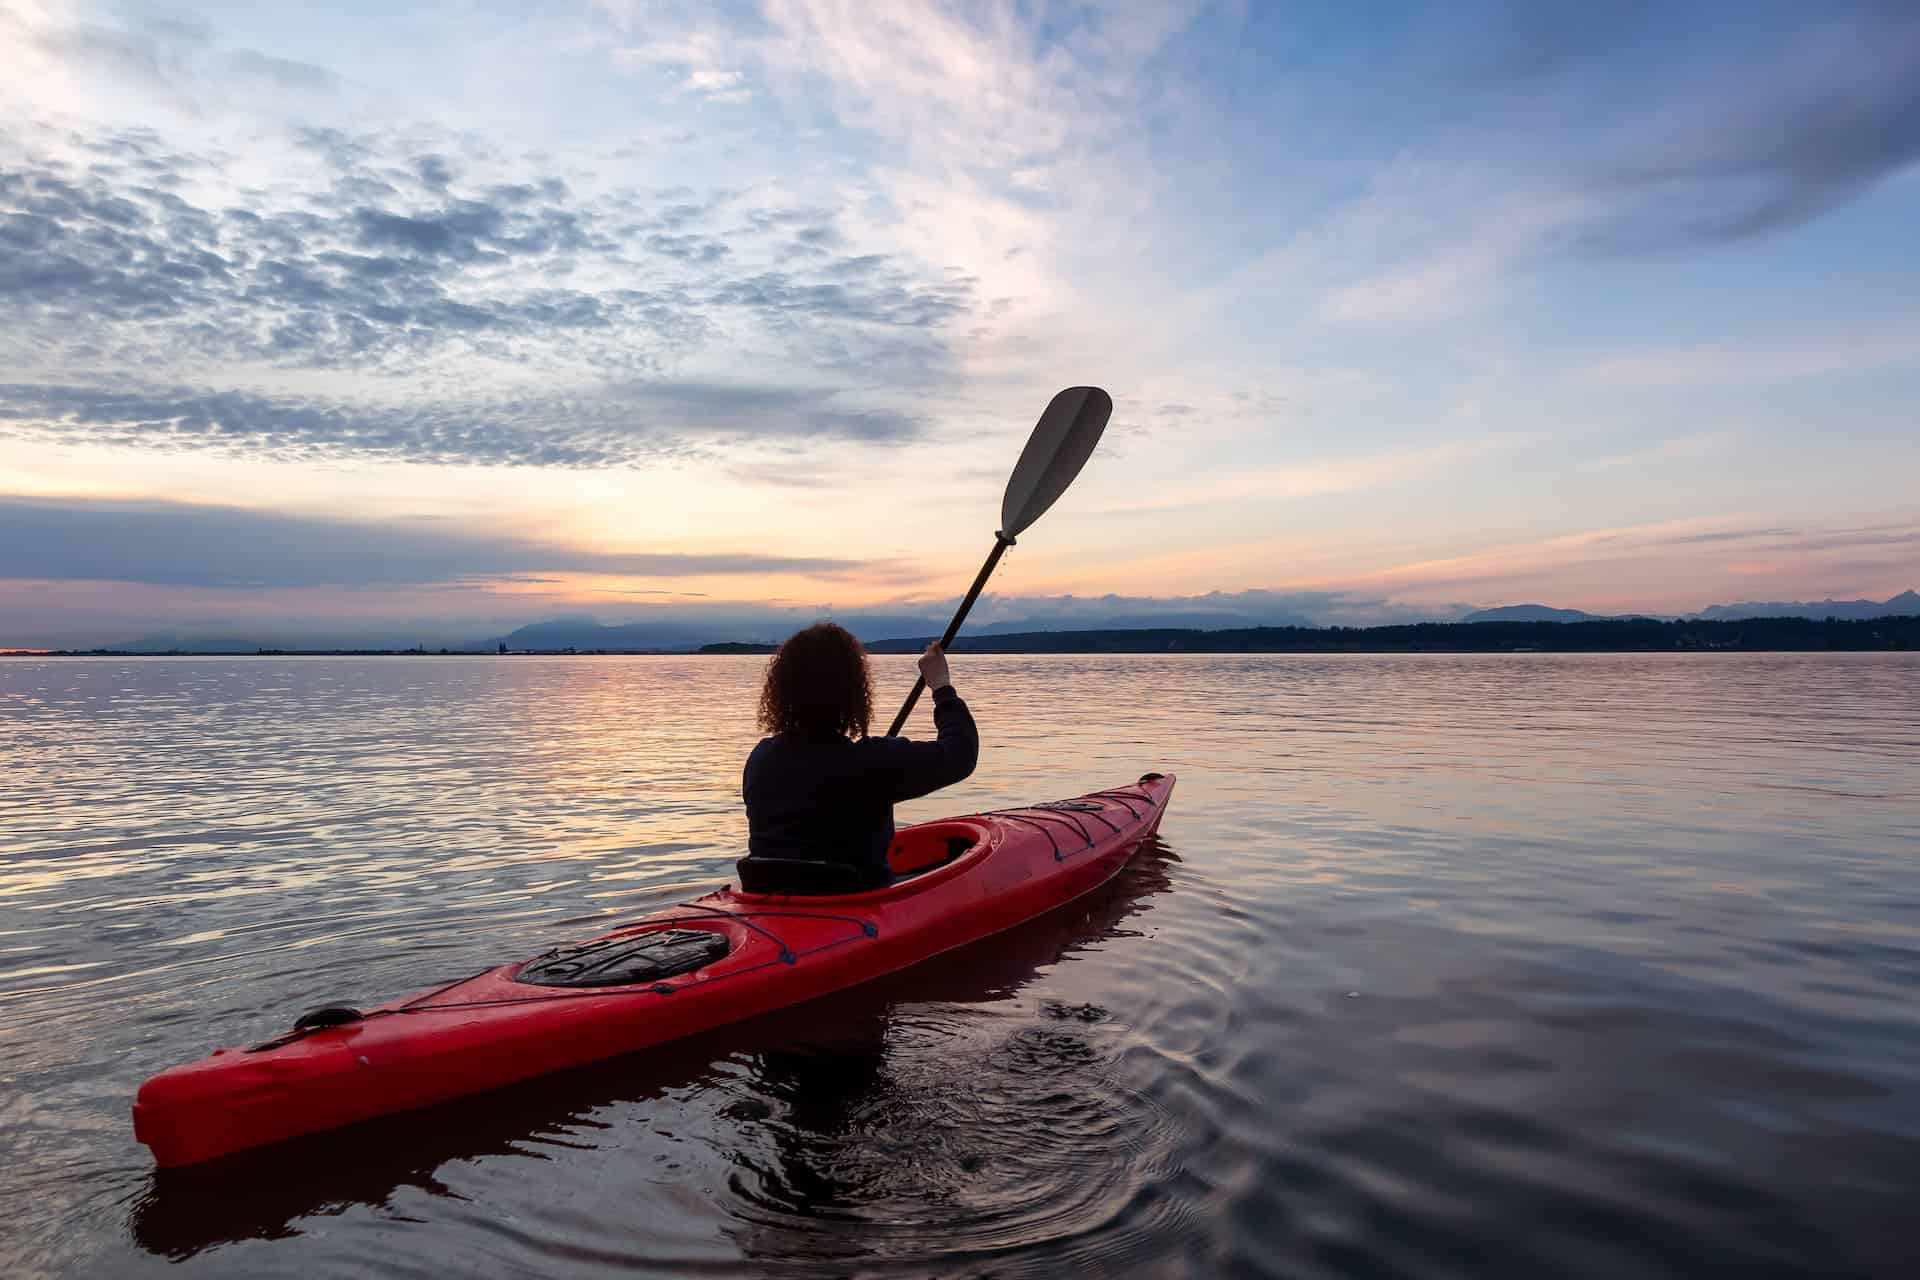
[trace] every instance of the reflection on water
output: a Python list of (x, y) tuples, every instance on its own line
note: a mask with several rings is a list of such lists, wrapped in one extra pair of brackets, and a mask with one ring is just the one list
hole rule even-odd
[(1107, 939), (1144, 936), (1124, 922), (1171, 885), (1165, 869), (1176, 856), (1156, 839), (1107, 888), (1035, 925), (987, 941), (890, 982), (887, 1004), (848, 1002), (813, 1029), (755, 1055), (751, 1087), (770, 1105), (759, 1123), (767, 1142), (742, 1144), (729, 1185), (743, 1229), (729, 1231), (744, 1253), (768, 1270), (805, 1261), (845, 1264), (853, 1260), (957, 1264), (1040, 1242), (1070, 1240), (1126, 1212), (1132, 1197), (1157, 1177), (1170, 1148), (1178, 1142), (1152, 1104), (1108, 1070), (1113, 1048), (1093, 1028), (1109, 1014), (1093, 1004), (1068, 1007), (1054, 1000), (985, 1019), (971, 1006), (1008, 1001), (1045, 967)]
[[(985, 1275), (1907, 1275), (1920, 1152), (1920, 660), (1904, 655), (1193, 656), (968, 659), (959, 673), (988, 743), (976, 777), (902, 812), (908, 820), (1076, 793), (1160, 767), (1182, 775), (1162, 836), (1108, 888), (1052, 917), (862, 990), (657, 1052), (262, 1154), (233, 1169), (158, 1177), (131, 1135), (126, 1106), (142, 1077), (221, 1043), (248, 1043), (325, 1000), (376, 1002), (715, 887), (739, 852), (738, 770), (749, 746), (756, 659), (5, 660), (0, 668), (0, 1267), (7, 1273)], [(907, 687), (905, 658), (882, 660), (886, 687)]]

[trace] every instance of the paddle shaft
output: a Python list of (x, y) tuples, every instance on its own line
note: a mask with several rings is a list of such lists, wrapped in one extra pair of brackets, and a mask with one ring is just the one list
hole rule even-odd
[[(941, 639), (940, 644), (943, 651), (950, 647), (970, 610), (1008, 547), (1014, 545), (1015, 540), (1003, 531), (996, 533), (996, 543)], [(916, 681), (902, 708), (893, 721), (885, 736), (898, 736), (912, 712), (926, 686), (925, 677), (921, 676)]]

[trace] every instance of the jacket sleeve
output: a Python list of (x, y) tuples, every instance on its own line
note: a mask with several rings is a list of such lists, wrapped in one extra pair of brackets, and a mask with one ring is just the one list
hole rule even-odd
[(918, 798), (968, 777), (976, 766), (979, 747), (978, 731), (968, 707), (950, 685), (933, 692), (936, 738), (930, 742), (888, 737), (875, 740), (882, 753), (880, 772), (888, 789), (887, 802), (896, 803)]

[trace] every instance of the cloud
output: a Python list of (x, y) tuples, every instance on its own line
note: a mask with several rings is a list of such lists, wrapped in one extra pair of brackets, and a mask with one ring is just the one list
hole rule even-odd
[(1372, 156), (1352, 173), (1351, 190), (1258, 263), (1259, 288), (1288, 287), (1314, 298), (1312, 313), (1342, 325), (1432, 324), (1478, 308), (1523, 280), (1539, 281), (1555, 265), (1618, 257), (1662, 257), (1701, 248), (1753, 242), (1807, 225), (1920, 163), (1920, 13), (1911, 5), (1839, 2), (1825, 6), (1722, 4), (1678, 8), (1641, 3), (1607, 6), (1543, 0), (1463, 9), (1430, 37), (1438, 52), (1383, 49), (1380, 57), (1422, 112), (1391, 154)]
[(1519, 443), (1519, 439), (1487, 438), (1462, 440), (1439, 445), (1365, 455), (1324, 457), (1308, 461), (1243, 466), (1199, 482), (1169, 483), (1103, 509), (1103, 513), (1144, 513), (1215, 507), (1227, 503), (1251, 501), (1267, 502), (1389, 490), (1431, 480), (1468, 462)]
[(909, 328), (931, 328), (959, 318), (967, 312), (972, 287), (964, 279), (914, 289), (883, 284), (860, 287), (841, 282), (817, 283), (800, 280), (784, 272), (769, 272), (720, 287), (712, 296), (716, 302), (781, 315), (798, 313)]
[(1744, 529), (1720, 530), (1689, 534), (1670, 534), (1656, 538), (1656, 545), (1691, 545), (1707, 543), (1742, 542), (1758, 539), (1793, 539), (1801, 536), (1800, 531), (1792, 528)]
[(825, 390), (683, 380), (649, 382), (613, 391), (649, 408), (650, 412), (705, 434), (772, 436), (841, 436), (873, 443), (907, 439), (920, 434), (924, 424), (920, 417), (900, 410), (851, 407), (839, 404), (839, 392)]
[(1599, 175), (1602, 188), (1634, 195), (1635, 204), (1588, 240), (1605, 248), (1640, 248), (1733, 242), (1807, 223), (1920, 160), (1920, 14), (1909, 5), (1869, 5), (1825, 11), (1821, 21), (1786, 29), (1782, 47), (1750, 60), (1684, 117), (1669, 120)]
[[(1341, 322), (1386, 323), (1442, 316), (1472, 308), (1516, 265), (1547, 251), (1567, 227), (1593, 215), (1590, 201), (1517, 191), (1471, 206), (1452, 203), (1460, 185), (1442, 178), (1436, 188), (1433, 169), (1422, 164), (1392, 167), (1379, 174), (1370, 193), (1306, 239), (1308, 246), (1376, 236), (1405, 237), (1418, 246), (1409, 256), (1330, 287), (1316, 306), (1320, 315)], [(1424, 220), (1409, 217), (1409, 206), (1424, 200), (1434, 202), (1433, 215)]]
[(1724, 517), (1674, 520), (1580, 532), (1486, 547), (1462, 555), (1403, 564), (1359, 578), (1354, 588), (1417, 598), (1438, 591), (1473, 596), (1503, 604), (1539, 601), (1609, 613), (1636, 611), (1691, 612), (1714, 598), (1752, 598), (1752, 583), (1787, 584), (1787, 595), (1815, 598), (1830, 594), (1882, 598), (1903, 589), (1920, 557), (1920, 523), (1908, 518), (1861, 526), (1807, 524), (1791, 526), (1745, 518)]
[[(327, 168), (323, 181), (223, 205), (207, 198), (204, 165), (142, 131), (103, 132), (82, 142), (89, 164), (28, 149), (0, 168), (0, 353), (16, 377), (0, 394), (0, 421), (21, 432), (172, 449), (207, 447), (285, 458), (319, 453), (558, 466), (633, 465), (693, 436), (837, 434), (868, 441), (904, 438), (920, 429), (916, 414), (826, 391), (856, 368), (921, 382), (947, 376), (947, 330), (973, 309), (972, 283), (945, 273), (930, 278), (887, 254), (848, 253), (830, 212), (744, 203), (733, 193), (581, 196), (558, 174), (533, 172), (517, 183), (380, 135), (309, 128), (297, 144)], [(246, 391), (250, 380), (284, 385), (286, 370), (425, 376), (451, 391), (429, 407), (393, 405), (395, 386), (361, 377), (358, 402)], [(665, 367), (686, 367), (719, 333), (781, 356), (786, 387), (715, 375), (663, 379)], [(797, 228), (812, 253), (807, 265), (777, 265)], [(181, 371), (211, 368), (220, 388), (181, 382)], [(564, 388), (542, 405), (527, 384)], [(63, 376), (33, 380), (36, 366)]]
[(1768, 2), (1700, 4), (1682, 9), (1636, 0), (1597, 6), (1578, 0), (1531, 0), (1468, 11), (1446, 34), (1466, 83), (1487, 90), (1502, 117), (1549, 129), (1564, 143), (1570, 129), (1589, 129), (1594, 139), (1565, 149), (1566, 168), (1601, 207), (1593, 223), (1568, 240), (1567, 248), (1641, 252), (1742, 240), (1805, 223), (1920, 160), (1920, 15), (1911, 4), (1842, 0), (1818, 6)]
[(971, 373), (1010, 382), (1049, 379), (1060, 366), (1096, 367), (1151, 338), (1141, 277), (1154, 275), (1166, 225), (1155, 196), (1184, 169), (1181, 158), (1155, 154), (1156, 116), (1179, 114), (1197, 99), (1169, 92), (1157, 62), (1202, 6), (1182, 1), (1136, 6), (1071, 6), (1042, 13), (1000, 0), (971, 3), (911, 0), (875, 7), (835, 0), (767, 0), (753, 45), (770, 90), (832, 121), (855, 154), (872, 153), (862, 184), (873, 194), (850, 223), (870, 220), (887, 238), (966, 277), (974, 298), (961, 342)]
[[(435, 190), (445, 190), (456, 175), (456, 170), (443, 155), (429, 153), (415, 158), (414, 169), (420, 180), (426, 186)], [(517, 203), (519, 199), (531, 198), (536, 188), (525, 186), (520, 188), (496, 188), (493, 194), (498, 198), (512, 199)]]
[[(1654, 465), (1662, 467), (1730, 454), (1738, 442), (1737, 434), (1729, 430), (1672, 437), (1633, 451), (1596, 458), (1578, 464), (1582, 469), (1605, 471)], [(1701, 535), (1702, 539), (1722, 535)]]
[[(754, 94), (746, 83), (747, 76), (739, 68), (738, 57), (715, 32), (690, 31), (681, 39), (652, 41), (634, 45), (622, 45), (611, 50), (610, 55), (615, 65), (627, 69), (671, 68), (682, 74), (678, 89), (713, 102), (740, 103), (750, 99)], [(624, 29), (631, 31), (634, 25), (632, 15), (616, 13)]]
[[(101, 344), (144, 365), (171, 366), (184, 356), (324, 366), (355, 365), (428, 352), (458, 341), (554, 342), (567, 332), (590, 329), (649, 339), (657, 351), (695, 339), (702, 323), (695, 300), (677, 289), (585, 289), (550, 283), (569, 279), (583, 257), (618, 252), (596, 214), (549, 195), (515, 202), (446, 196), (443, 189), (409, 198), (396, 190), (391, 208), (360, 203), (366, 191), (316, 190), (289, 207), (207, 208), (152, 183), (148, 166), (179, 174), (194, 163), (139, 136), (119, 135), (92, 148), (121, 160), (117, 171), (86, 170), (54, 160), (29, 158), (0, 177), (0, 313), (45, 352), (73, 357)], [(416, 158), (429, 182), (445, 173), (436, 154)]]
[[(780, 575), (851, 584), (922, 577), (924, 570), (895, 562), (799, 558), (749, 552), (693, 555), (604, 554), (497, 536), (431, 521), (365, 522), (282, 516), (231, 507), (0, 499), (0, 644), (79, 646), (124, 643), (129, 637), (165, 628), (179, 635), (149, 637), (148, 647), (194, 647), (194, 637), (283, 646), (461, 644), (500, 634), (526, 623), (602, 612), (600, 622), (631, 628), (618, 644), (690, 645), (728, 639), (777, 639), (821, 617), (831, 616), (868, 640), (935, 634), (952, 615), (955, 599), (900, 598), (852, 607), (733, 598), (671, 586), (582, 586), (576, 575), (624, 575), (666, 581)], [(1365, 591), (1251, 591), (1190, 596), (986, 596), (977, 604), (969, 633), (1120, 627), (1228, 628), (1267, 625), (1367, 625), (1461, 615), (1470, 605), (1410, 607)], [(594, 645), (591, 633), (562, 627), (545, 643)]]
[(238, 99), (284, 107), (286, 97), (329, 97), (339, 94), (349, 82), (323, 67), (246, 48), (222, 47), (204, 24), (157, 18), (128, 17), (120, 26), (84, 20), (80, 5), (58, 4), (37, 5), (28, 0), (0, 9), (0, 48), (6, 52), (12, 87), (54, 98), (99, 99), (142, 90), (157, 101), (192, 114), (209, 112)]
[(1493, 7), (1497, 26), (1483, 33), (1469, 57), (1468, 73), (1470, 80), (1500, 84), (1532, 81), (1577, 68), (1601, 56), (1614, 56), (1644, 20), (1660, 7), (1655, 0), (1614, 0), (1604, 8), (1578, 0), (1521, 0)]
[(653, 381), (625, 384), (581, 401), (561, 394), (544, 399), (435, 400), (411, 405), (383, 405), (187, 388), (124, 390), (108, 387), (0, 383), (0, 437), (168, 451), (205, 450), (291, 463), (358, 458), (428, 464), (594, 468), (631, 467), (698, 451), (698, 442), (838, 436), (877, 444), (912, 438), (923, 428), (920, 419), (898, 411), (842, 404), (835, 392), (813, 389), (698, 382)]
[(1856, 325), (1848, 332), (1825, 331), (1791, 338), (1731, 343), (1706, 343), (1622, 353), (1589, 361), (1575, 370), (1577, 377), (1610, 386), (1660, 389), (1689, 386), (1799, 379), (1846, 374), (1890, 366), (1910, 365), (1920, 358), (1920, 325), (1910, 324)]
[(0, 579), (112, 582), (241, 590), (329, 587), (371, 588), (480, 582), (498, 585), (552, 572), (659, 578), (789, 575), (840, 579), (872, 570), (898, 570), (892, 562), (795, 557), (754, 551), (680, 554), (593, 551), (480, 532), (439, 521), (358, 521), (278, 514), (241, 508), (167, 503), (0, 498)]
[(835, 0), (768, 0), (761, 54), (771, 66), (827, 82), (842, 118), (856, 127), (908, 140), (917, 151), (954, 167), (985, 171), (1027, 187), (1046, 186), (1046, 176), (1075, 152), (1115, 137), (1138, 102), (1146, 68), (1168, 39), (1187, 25), (1201, 6), (1193, 3), (1158, 3), (1132, 9), (1079, 7), (1053, 31), (1039, 30), (1012, 4), (904, 0), (878, 8)]
[(278, 91), (290, 90), (314, 93), (336, 93), (345, 86), (343, 78), (330, 71), (312, 64), (270, 56), (251, 50), (239, 49), (222, 54), (217, 65), (220, 70), (234, 77), (257, 81), (267, 88)]
[[(826, 610), (869, 639), (937, 632), (954, 607), (953, 599), (902, 598), (840, 610), (713, 596), (711, 579), (783, 577), (842, 583), (863, 589), (925, 580), (925, 567), (894, 561), (795, 556), (759, 549), (681, 554), (592, 550), (432, 519), (357, 520), (282, 514), (230, 506), (0, 496), (0, 609), (15, 620), (0, 642), (107, 643), (163, 625), (296, 645), (345, 643), (348, 636), (379, 643), (460, 643), (489, 633), (477, 619), (522, 620), (562, 612), (568, 599), (628, 600), (620, 621), (674, 624), (676, 642), (779, 636)], [(975, 608), (973, 628), (983, 632), (1127, 626), (1357, 625), (1456, 614), (1466, 609), (1415, 609), (1363, 591), (1254, 591), (1186, 596), (985, 596)]]

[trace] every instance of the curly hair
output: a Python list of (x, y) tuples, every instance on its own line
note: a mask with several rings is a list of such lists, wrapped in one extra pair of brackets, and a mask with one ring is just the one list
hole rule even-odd
[(790, 635), (769, 661), (759, 702), (758, 722), (767, 733), (867, 736), (871, 714), (871, 680), (865, 652), (856, 637), (835, 623), (818, 623)]

